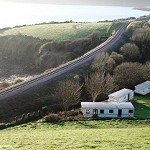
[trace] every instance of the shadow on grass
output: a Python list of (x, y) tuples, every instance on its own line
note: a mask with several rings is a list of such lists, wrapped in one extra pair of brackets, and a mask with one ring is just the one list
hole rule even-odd
[(140, 118), (146, 119), (150, 118), (150, 107), (146, 106), (145, 103), (139, 103), (135, 101), (134, 100), (133, 104), (135, 108), (135, 117)]
[(52, 122), (48, 124), (60, 126), (65, 126), (65, 121), (60, 121), (56, 122)]
[(75, 120), (73, 121), (63, 121), (55, 122), (47, 123), (54, 126), (61, 127), (69, 125), (73, 126), (72, 125), (75, 127), (75, 125), (78, 129), (78, 127), (81, 128), (81, 127), (85, 128), (83, 127), (88, 128), (98, 128), (98, 126), (92, 122), (91, 124), (90, 121), (91, 120), (85, 121), (86, 120), (83, 121), (79, 121)]

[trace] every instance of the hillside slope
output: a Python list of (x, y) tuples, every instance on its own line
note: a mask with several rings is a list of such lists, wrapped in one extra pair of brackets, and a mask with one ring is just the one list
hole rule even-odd
[[(76, 150), (87, 149), (118, 150), (116, 149), (148, 150), (150, 142), (150, 133), (149, 122), (148, 120), (140, 121), (126, 121), (120, 120), (112, 121), (106, 120), (108, 121), (79, 121), (63, 122), (48, 124), (40, 122), (26, 124), (17, 127), (4, 130), (0, 132), (0, 144), (2, 148), (27, 150), (25, 149), (38, 150), (44, 149), (46, 150), (53, 149), (51, 150), (62, 149), (67, 149)], [(79, 139), (80, 136), (80, 141)]]
[(10, 77), (8, 76), (19, 74), (19, 75), (40, 73), (46, 70), (46, 69), (50, 69), (55, 67), (61, 64), (76, 58), (82, 55), (91, 49), (103, 42), (100, 37), (106, 35), (106, 33), (113, 29), (116, 29), (122, 24), (118, 23), (115, 25), (110, 22), (105, 23), (75, 23), (45, 24), (29, 26), (10, 28), (0, 30), (0, 75), (1, 79), (4, 77)]
[(99, 32), (101, 36), (104, 36), (107, 31), (112, 24), (111, 22), (107, 22), (105, 23), (56, 23), (46, 24), (42, 24), (27, 26), (11, 28), (7, 30), (3, 30), (0, 34), (1, 36), (12, 35), (18, 35), (18, 34), (30, 36), (42, 39), (45, 39), (54, 41), (67, 40), (71, 40), (79, 38), (83, 38), (87, 36), (93, 32)]

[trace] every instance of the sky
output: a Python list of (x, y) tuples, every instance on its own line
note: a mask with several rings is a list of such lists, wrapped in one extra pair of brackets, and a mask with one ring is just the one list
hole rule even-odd
[(35, 3), (48, 4), (52, 4), (69, 5), (93, 5), (106, 6), (110, 5), (108, 6), (122, 6), (135, 7), (139, 7), (150, 6), (150, 0), (0, 0), (0, 2), (16, 2), (31, 3)]
[[(121, 18), (133, 17), (137, 17), (149, 14), (149, 12), (140, 11), (132, 9), (132, 7), (137, 7), (150, 6), (150, 0), (142, 0), (142, 4), (141, 4), (141, 0), (128, 0), (0, 0), (0, 28), (8, 27), (12, 27), (18, 25), (27, 25), (45, 22), (58, 21), (58, 22), (63, 21), (61, 22), (71, 20), (79, 22), (85, 22), (87, 21), (92, 22), (96, 22), (102, 20), (111, 20)], [(115, 6), (122, 6), (120, 7), (113, 7)], [(123, 6), (129, 6), (127, 7), (121, 7)], [(143, 3), (146, 5), (142, 5)], [(54, 4), (56, 5), (51, 5)]]

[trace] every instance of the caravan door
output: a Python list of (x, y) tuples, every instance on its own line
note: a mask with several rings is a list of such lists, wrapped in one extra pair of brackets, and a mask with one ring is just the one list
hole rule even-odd
[(94, 109), (93, 112), (93, 118), (97, 118), (98, 116), (98, 109)]
[(122, 117), (122, 109), (119, 109), (118, 112), (118, 116), (119, 118)]

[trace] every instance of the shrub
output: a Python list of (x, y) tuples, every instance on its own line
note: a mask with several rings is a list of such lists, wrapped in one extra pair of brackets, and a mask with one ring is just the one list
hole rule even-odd
[(18, 119), (17, 115), (15, 118), (15, 122), (17, 123)]
[(79, 112), (72, 110), (70, 111), (68, 111), (67, 116), (73, 116), (73, 117), (78, 115), (79, 113)]
[(25, 114), (23, 114), (22, 117), (22, 122), (25, 118)]
[(46, 115), (48, 111), (48, 107), (47, 106), (43, 106), (45, 107), (42, 107), (42, 115)]
[(0, 85), (0, 90), (4, 89), (10, 86), (12, 86), (10, 85), (12, 84), (7, 81), (3, 81), (5, 82), (1, 82)]
[(19, 78), (15, 80), (14, 84), (16, 84), (20, 83), (24, 81), (25, 80)]
[(120, 89), (123, 88), (129, 88), (133, 89), (135, 85), (136, 85), (140, 83), (144, 82), (143, 71), (143, 65), (139, 63), (122, 63), (122, 64), (118, 66), (115, 68), (113, 77), (115, 84), (117, 84)]
[(38, 116), (41, 116), (42, 114), (40, 110), (38, 110)]
[(59, 117), (64, 118), (65, 116), (65, 112), (59, 112), (57, 113)]
[(143, 67), (144, 72), (143, 70), (143, 76), (145, 80), (149, 80), (150, 82), (150, 62), (147, 62)]
[(33, 118), (36, 117), (36, 112), (33, 112), (33, 117), (32, 115)]
[(135, 62), (140, 60), (141, 56), (139, 49), (140, 48), (136, 47), (138, 46), (132, 43), (127, 43), (123, 45), (124, 46), (120, 48), (120, 51), (123, 56), (124, 56), (125, 60), (131, 62)]
[(44, 121), (49, 122), (56, 122), (61, 120), (61, 118), (58, 114), (54, 114), (52, 113), (44, 117)]
[(76, 120), (83, 120), (83, 115), (81, 113), (79, 114), (73, 118)]
[(117, 65), (121, 64), (124, 60), (124, 59), (123, 55), (119, 54), (115, 52), (112, 52), (110, 56), (110, 58), (111, 58), (115, 61), (116, 65)]
[(27, 114), (27, 119), (30, 119), (30, 113)]
[(0, 123), (0, 130), (5, 129), (7, 126), (5, 123)]

